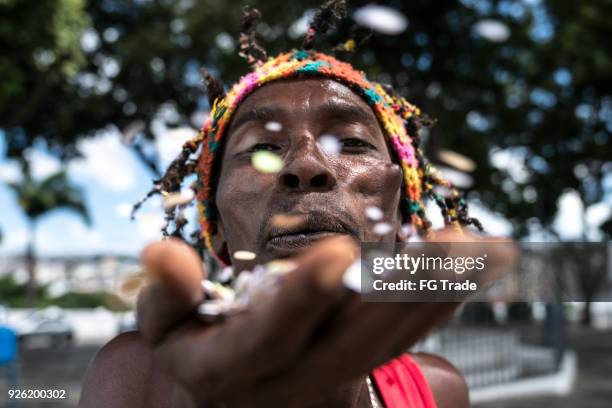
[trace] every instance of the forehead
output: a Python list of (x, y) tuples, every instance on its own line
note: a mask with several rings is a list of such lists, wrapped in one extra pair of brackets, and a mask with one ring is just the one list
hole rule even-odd
[(280, 107), (284, 110), (297, 113), (303, 111), (315, 110), (322, 107), (335, 105), (346, 108), (348, 113), (352, 112), (362, 120), (378, 127), (378, 121), (370, 106), (357, 94), (347, 86), (334, 80), (323, 78), (298, 78), (272, 82), (258, 89), (248, 96), (240, 105), (235, 113), (229, 129), (229, 134), (241, 122), (243, 117), (262, 106), (275, 106)]

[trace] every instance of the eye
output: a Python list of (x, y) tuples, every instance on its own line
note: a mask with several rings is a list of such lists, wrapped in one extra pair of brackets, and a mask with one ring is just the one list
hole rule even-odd
[(274, 151), (279, 149), (279, 147), (278, 146), (266, 143), (258, 143), (253, 146), (247, 150), (247, 153), (253, 153), (255, 152), (264, 150), (265, 151)]
[(360, 152), (364, 150), (375, 149), (375, 146), (370, 143), (358, 138), (345, 138), (341, 140), (342, 147), (350, 152)]

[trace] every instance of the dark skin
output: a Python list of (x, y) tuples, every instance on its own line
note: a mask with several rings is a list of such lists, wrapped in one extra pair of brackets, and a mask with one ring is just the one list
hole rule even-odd
[[(211, 407), (215, 406), (370, 407), (365, 380), (367, 373), (401, 353), (450, 316), (458, 305), (449, 303), (365, 303), (342, 286), (342, 275), (357, 255), (356, 241), (395, 241), (401, 224), (400, 202), (401, 170), (394, 162), (379, 124), (369, 106), (348, 88), (331, 80), (299, 79), (272, 83), (254, 92), (240, 105), (228, 131), (216, 196), (219, 220), (215, 243), (220, 249), (225, 242), (231, 254), (238, 250), (250, 250), (258, 255), (253, 263), (231, 259), (237, 271), (279, 257), (291, 257), (299, 267), (283, 279), (279, 288), (244, 312), (220, 323), (202, 324), (193, 315), (203, 296), (199, 283), (205, 273), (196, 254), (185, 244), (170, 240), (148, 246), (141, 257), (154, 280), (140, 295), (138, 305), (139, 331), (118, 336), (99, 352), (85, 379), (80, 407)], [(469, 406), (466, 383), (455, 368), (439, 356), (416, 355), (440, 408)], [(251, 166), (250, 156), (257, 150), (270, 150), (284, 158), (284, 169), (278, 174), (261, 174)], [(368, 205), (382, 208), (385, 220), (394, 227), (390, 235), (376, 236), (364, 213)], [(305, 216), (303, 225), (278, 230), (270, 225), (271, 216), (280, 212)], [(325, 133), (338, 135), (343, 149), (335, 156), (325, 155), (315, 141)], [(445, 231), (435, 236), (438, 243), (457, 240), (455, 232)], [(276, 121), (284, 128), (279, 132), (268, 131), (265, 122)], [(496, 258), (501, 263), (509, 261), (503, 255)], [(462, 240), (480, 238), (463, 235)]]

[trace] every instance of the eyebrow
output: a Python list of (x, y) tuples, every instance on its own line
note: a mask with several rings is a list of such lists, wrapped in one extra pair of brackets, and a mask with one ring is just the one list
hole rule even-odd
[[(376, 120), (372, 111), (368, 111), (357, 105), (339, 100), (332, 99), (326, 101), (314, 109), (314, 114), (318, 117), (323, 116), (339, 118), (354, 122), (356, 121), (366, 123)], [(256, 107), (236, 117), (230, 127), (234, 130), (249, 122), (258, 122), (263, 123), (275, 120), (281, 117), (290, 117), (290, 112), (286, 109), (279, 106), (264, 106), (260, 107)]]
[(235, 117), (231, 127), (234, 130), (249, 122), (267, 122), (289, 114), (287, 110), (281, 107), (273, 106), (265, 106), (261, 107), (256, 107), (246, 112)]
[(333, 99), (325, 102), (317, 107), (315, 111), (317, 116), (322, 116), (335, 117), (354, 122), (362, 122), (366, 124), (376, 119), (372, 111), (363, 108), (355, 104), (342, 101), (342, 100)]

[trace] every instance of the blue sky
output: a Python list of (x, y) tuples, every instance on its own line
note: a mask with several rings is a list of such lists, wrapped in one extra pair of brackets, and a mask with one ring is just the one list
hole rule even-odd
[[(36, 238), (38, 252), (44, 255), (108, 253), (136, 255), (145, 243), (158, 236), (157, 231), (161, 221), (160, 201), (154, 199), (144, 206), (137, 221), (129, 220), (130, 205), (139, 200), (151, 186), (152, 175), (132, 152), (120, 143), (120, 133), (110, 126), (92, 138), (80, 143), (79, 148), (85, 155), (84, 159), (71, 162), (67, 168), (71, 179), (83, 189), (92, 218), (92, 225), (88, 229), (77, 215), (67, 210), (57, 210), (40, 219)], [(4, 239), (0, 247), (0, 253), (13, 254), (23, 252), (27, 238), (27, 224), (13, 193), (4, 182), (0, 182), (0, 226), (4, 233)], [(34, 177), (41, 178), (60, 169), (61, 163), (47, 153), (44, 145), (38, 145), (29, 152), (28, 157), (31, 163)], [(188, 130), (180, 134), (176, 133), (167, 135), (163, 143), (157, 145), (165, 164), (177, 153), (182, 143), (192, 132)], [(14, 162), (3, 159), (0, 163), (0, 181), (19, 180), (19, 170)], [(4, 133), (0, 132), (0, 157), (4, 157), (5, 147)]]

